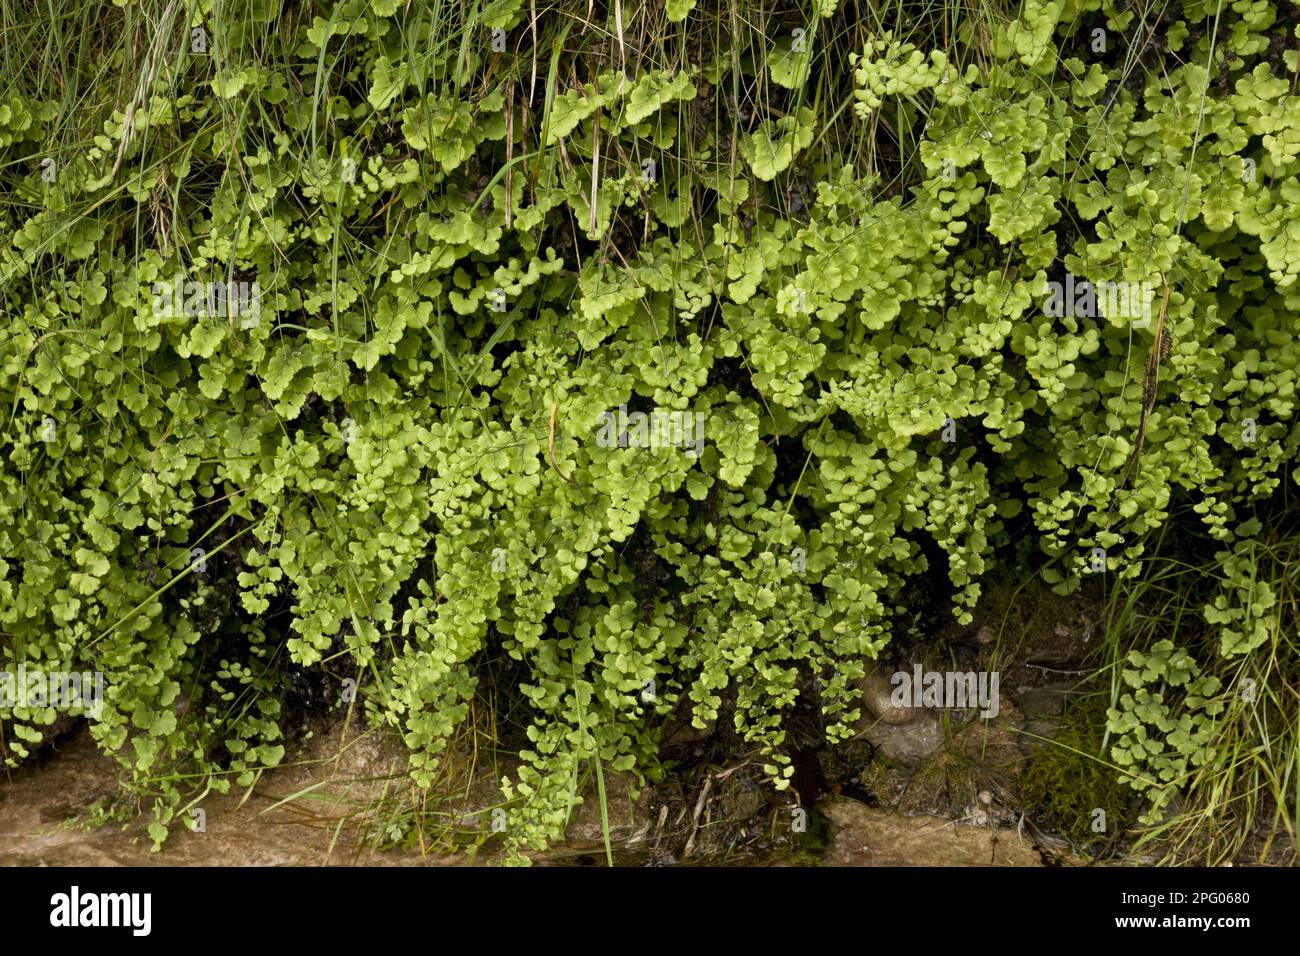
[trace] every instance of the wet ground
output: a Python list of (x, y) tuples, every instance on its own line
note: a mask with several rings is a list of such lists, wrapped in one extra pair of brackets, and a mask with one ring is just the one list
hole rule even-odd
[[(111, 824), (93, 830), (84, 825), (89, 806), (111, 793), (118, 767), (100, 753), (84, 731), (66, 741), (37, 766), (24, 769), (0, 784), (0, 866), (369, 865), (393, 866), (462, 865), (473, 862), (463, 854), (421, 853), (419, 849), (369, 850), (374, 822), (352, 810), (373, 800), (399, 756), (362, 738), (353, 739), (340, 760), (302, 762), (270, 773), (251, 790), (209, 796), (202, 801), (204, 832), (175, 828), (162, 851), (155, 854), (138, 826)], [(901, 866), (912, 865), (1043, 865), (1027, 834), (994, 825), (974, 826), (925, 815), (911, 816), (875, 808), (842, 796), (832, 796), (816, 805), (827, 831), (816, 856), (781, 851), (731, 854), (721, 860), (698, 855), (682, 860), (654, 846), (645, 826), (629, 841), (632, 820), (621, 820), (614, 862), (623, 865), (759, 865)], [(579, 811), (567, 843), (536, 859), (540, 864), (582, 866), (606, 863), (594, 806)]]
[[(276, 806), (284, 796), (331, 777), (323, 768), (292, 767), (257, 786), (251, 793), (213, 794), (202, 800), (204, 833), (175, 827), (162, 852), (151, 852), (151, 842), (138, 825), (123, 828), (119, 823), (88, 830), (84, 823), (89, 805), (113, 792), (118, 768), (114, 761), (100, 754), (88, 733), (80, 733), (36, 766), (21, 770), (0, 785), (0, 866), (152, 866), (215, 865), (258, 866), (356, 864), (381, 865), (420, 865), (420, 855), (376, 853), (359, 846), (357, 826), (330, 824), (331, 814), (308, 797)], [(336, 791), (345, 793), (349, 782), (342, 778)], [(342, 818), (337, 804), (334, 816)]]
[[(991, 607), (978, 625), (945, 627), (926, 647), (893, 647), (891, 659), (867, 663), (862, 719), (852, 740), (830, 751), (819, 746), (815, 721), (795, 748), (795, 785), (808, 812), (795, 828), (790, 794), (776, 799), (741, 741), (725, 739), (725, 720), (699, 732), (680, 714), (664, 730), (661, 755), (675, 768), (664, 783), (639, 791), (628, 778), (605, 772), (611, 851), (615, 862), (628, 865), (701, 865), (957, 866), (1078, 864), (1067, 842), (1028, 823), (1020, 786), (1028, 758), (1056, 735), (1069, 699), (1078, 695), (1094, 640), (1095, 609), (1056, 598), (1013, 596), (1003, 608)], [(509, 768), (478, 764), (498, 743), (492, 736), (474, 737), (454, 779), (445, 780), (437, 797), (412, 791), (400, 742), (356, 729), (337, 716), (306, 723), (296, 733), (295, 758), (261, 777), (253, 787), (201, 799), (202, 833), (175, 824), (162, 852), (154, 853), (139, 818), (146, 807), (123, 807), (137, 822), (89, 828), (90, 809), (117, 792), (118, 764), (99, 753), (86, 730), (60, 739), (36, 764), (0, 777), (0, 865), (462, 865), (474, 861), (456, 845), (483, 843), (478, 862), (495, 862), (486, 816), (500, 799), (499, 776)], [(1001, 674), (1001, 703), (986, 721), (966, 711), (898, 709), (890, 703), (892, 672), (913, 670), (926, 655), (939, 666)], [(601, 865), (607, 860), (599, 805), (590, 797), (576, 809), (564, 844), (534, 858), (547, 865)]]

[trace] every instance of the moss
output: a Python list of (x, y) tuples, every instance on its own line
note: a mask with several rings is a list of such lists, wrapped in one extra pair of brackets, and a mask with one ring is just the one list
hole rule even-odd
[(831, 822), (821, 811), (814, 807), (809, 810), (809, 823), (807, 832), (800, 837), (797, 844), (796, 861), (811, 864), (819, 862), (825, 853), (831, 834)]
[[(1102, 755), (1101, 745), (1106, 725), (1105, 706), (1100, 697), (1092, 696), (1076, 701), (1068, 707), (1059, 731), (1053, 740), (1035, 748), (1028, 758), (1019, 782), (1022, 805), (1027, 815), (1041, 828), (1059, 833), (1081, 848), (1098, 849), (1112, 840), (1128, 823), (1131, 794)], [(1097, 832), (1094, 828), (1098, 808), (1105, 812), (1105, 831)]]

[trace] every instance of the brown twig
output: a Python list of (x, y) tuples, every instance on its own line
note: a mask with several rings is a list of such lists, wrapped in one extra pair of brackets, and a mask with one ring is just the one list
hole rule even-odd
[(1143, 409), (1135, 447), (1118, 488), (1125, 486), (1142, 450), (1148, 421), (1156, 402), (1158, 387), (1159, 367), (1163, 358), (1168, 356), (1168, 348), (1165, 331), (1165, 324), (1170, 294), (1170, 288), (1167, 278), (1162, 277), (1163, 285), (1163, 298), (1154, 333), (1154, 340), (1147, 360), (1143, 386)]

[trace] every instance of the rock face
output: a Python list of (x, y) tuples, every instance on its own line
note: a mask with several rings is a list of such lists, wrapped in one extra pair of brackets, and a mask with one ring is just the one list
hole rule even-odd
[[(631, 775), (605, 770), (604, 777), (606, 796), (605, 812), (609, 827), (611, 843), (615, 846), (638, 842), (650, 828), (648, 793), (637, 787)], [(575, 807), (565, 838), (565, 842), (579, 847), (603, 847), (605, 833), (600, 802), (592, 786), (591, 792), (584, 794), (583, 802)]]
[(909, 817), (872, 808), (849, 798), (837, 797), (822, 802), (818, 807), (830, 822), (830, 838), (822, 864), (833, 866), (1043, 866), (1042, 859), (1026, 837), (1022, 838), (1013, 830), (959, 825), (947, 820), (924, 816)]
[(1017, 687), (1015, 697), (1018, 707), (1025, 716), (1030, 719), (1061, 716), (1069, 696), (1069, 687), (1062, 688), (1057, 686), (1031, 687)]
[(1022, 725), (1019, 746), (1023, 753), (1027, 755), (1046, 745), (1055, 738), (1060, 728), (1060, 720), (1053, 718), (1037, 718), (1025, 721)]
[(944, 741), (944, 732), (939, 715), (933, 711), (922, 711), (908, 724), (890, 724), (882, 722), (869, 722), (860, 732), (860, 738), (868, 741), (878, 754), (895, 763), (910, 767), (919, 765), (940, 748)]

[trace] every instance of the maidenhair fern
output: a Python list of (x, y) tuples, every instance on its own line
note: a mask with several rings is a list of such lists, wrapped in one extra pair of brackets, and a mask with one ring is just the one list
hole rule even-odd
[[(1232, 555), (1250, 503), (1294, 478), (1300, 201), (1295, 4), (1184, 5), (1156, 23), (1105, 0), (1030, 3), (968, 62), (866, 27), (853, 6), (830, 2), (771, 21), (769, 36), (705, 44), (696, 2), (668, 2), (660, 49), (631, 48), (612, 19), (587, 60), (538, 42), (522, 0), (445, 24), (422, 5), (342, 0), (219, 19), (208, 1), (168, 20), (124, 0), (102, 14), (129, 41), (91, 71), (137, 76), (94, 124), (67, 108), (42, 77), (26, 77), (0, 101), (0, 354), (6, 415), (0, 437), (0, 664), (104, 672), (107, 700), (91, 730), (146, 795), (157, 841), (194, 787), (245, 785), (282, 758), (281, 695), (290, 669), (351, 667), (367, 717), (404, 735), (415, 781), (426, 786), (469, 712), (483, 656), (503, 652), (518, 660), (531, 720), (522, 765), (505, 783), (511, 844), (538, 847), (562, 834), (575, 774), (592, 760), (653, 776), (660, 720), (687, 701), (698, 725), (726, 716), (786, 787), (785, 719), (809, 678), (816, 678), (833, 740), (858, 716), (851, 683), (890, 640), (904, 587), (940, 557), (957, 618), (969, 622), (989, 562), (1034, 539), (1049, 580), (1068, 590), (1085, 574), (1125, 573), (1178, 499), (1190, 501)], [(1181, 734), (1173, 762), (1198, 759), (1200, 721), (1216, 688), (1186, 678), (1188, 720), (1143, 689), (1177, 663), (1135, 661), (1116, 726), (1135, 765), (1155, 733)], [(603, 414), (623, 408), (705, 416), (703, 453), (597, 440)], [(1159, 316), (1048, 314), (1049, 283), (1145, 283), (1168, 295)], [(152, 289), (176, 281), (258, 283), (259, 316), (159, 314)], [(1249, 653), (1261, 599), (1229, 556), (1233, 584), (1211, 610), (1228, 654)], [(6, 764), (28, 757), (57, 716), (51, 707), (2, 709)], [(1125, 51), (1153, 29), (1175, 57), (1145, 74)]]

